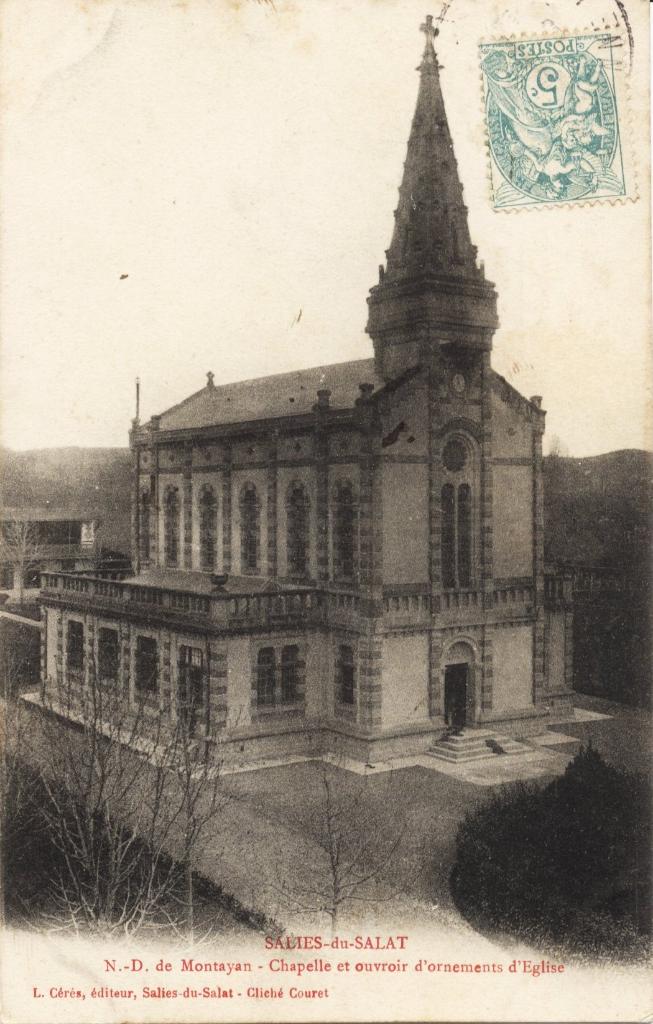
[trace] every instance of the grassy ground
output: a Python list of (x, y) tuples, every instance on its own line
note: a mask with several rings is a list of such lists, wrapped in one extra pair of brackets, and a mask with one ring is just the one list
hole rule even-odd
[[(204, 842), (197, 868), (246, 906), (259, 910), (292, 928), (302, 922), (286, 892), (310, 886), (318, 875), (328, 875), (327, 856), (315, 841), (316, 822), (323, 807), (323, 766), (318, 762), (304, 762), (226, 776), (222, 784), (229, 799)], [(339, 799), (346, 800), (364, 784), (363, 814), (367, 816), (367, 829), (380, 845), (390, 836), (403, 830), (403, 839), (392, 861), (392, 879), (372, 888), (384, 905), (355, 904), (356, 921), (378, 913), (400, 920), (402, 916), (466, 929), (452, 903), (449, 886), (458, 823), (470, 808), (491, 796), (494, 787), (482, 787), (433, 770), (414, 767), (363, 777), (335, 768), (331, 770)], [(552, 730), (576, 737), (578, 741), (554, 748), (572, 757), (582, 742), (591, 741), (609, 762), (628, 769), (647, 770), (651, 761), (650, 716), (634, 709), (611, 705), (594, 698), (580, 698), (585, 707), (613, 717), (584, 723), (555, 725)]]

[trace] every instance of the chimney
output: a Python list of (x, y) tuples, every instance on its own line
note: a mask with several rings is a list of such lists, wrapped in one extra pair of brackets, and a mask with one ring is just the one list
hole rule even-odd
[(212, 389), (215, 387), (214, 382), (214, 373), (210, 371), (206, 373), (207, 378), (207, 382), (206, 386), (208, 389)]
[(541, 409), (542, 403), (542, 396), (538, 395), (535, 395), (530, 397), (529, 401), (535, 406), (539, 409)]
[(161, 415), (152, 415), (150, 421), (150, 427), (152, 431), (157, 431), (160, 429), (160, 425)]
[(317, 407), (321, 409), (329, 408), (330, 404), (330, 399), (331, 393), (330, 389), (327, 388), (317, 389)]

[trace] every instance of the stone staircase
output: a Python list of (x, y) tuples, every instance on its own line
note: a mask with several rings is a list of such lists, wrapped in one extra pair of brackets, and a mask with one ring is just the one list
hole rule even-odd
[(511, 737), (497, 734), (491, 730), (477, 729), (466, 729), (457, 734), (446, 734), (442, 737), (426, 752), (428, 756), (453, 763), (461, 763), (490, 758), (497, 756), (521, 754), (531, 749), (529, 746), (516, 740)]

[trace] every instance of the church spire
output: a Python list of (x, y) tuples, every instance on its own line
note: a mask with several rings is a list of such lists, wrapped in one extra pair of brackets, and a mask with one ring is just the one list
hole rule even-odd
[(410, 132), (392, 239), (386, 254), (387, 264), (379, 268), (379, 283), (370, 290), (367, 332), (373, 338), (378, 371), (386, 378), (427, 359), (429, 350), (454, 343), (459, 347), (490, 349), (493, 330), (497, 327), (496, 296), (492, 284), (486, 281), (469, 233), (467, 215), (440, 84), (440, 67), (434, 45), (438, 32), (430, 15), (421, 26), (426, 41), (419, 70), (420, 78), (417, 102)]
[(410, 134), (392, 241), (387, 253), (387, 271), (390, 276), (412, 274), (421, 270), (443, 273), (449, 276), (479, 276), (476, 261), (476, 248), (472, 245), (467, 222), (467, 213), (442, 96), (439, 73), (441, 69), (433, 44), (438, 32), (429, 14), (421, 28), (426, 37), (424, 52), (419, 66), (420, 82), (416, 107)]

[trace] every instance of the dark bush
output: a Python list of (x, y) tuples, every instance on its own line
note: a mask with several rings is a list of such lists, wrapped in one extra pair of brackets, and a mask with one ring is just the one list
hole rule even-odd
[(594, 956), (638, 956), (646, 949), (651, 927), (651, 836), (650, 789), (647, 778), (626, 773), (605, 763), (593, 748), (583, 748), (566, 769), (565, 775), (542, 788), (530, 783), (506, 787), (487, 802), (470, 812), (461, 825), (456, 839), (457, 854), (452, 879), (453, 896), (460, 910), (479, 928), (499, 930), (552, 949)]

